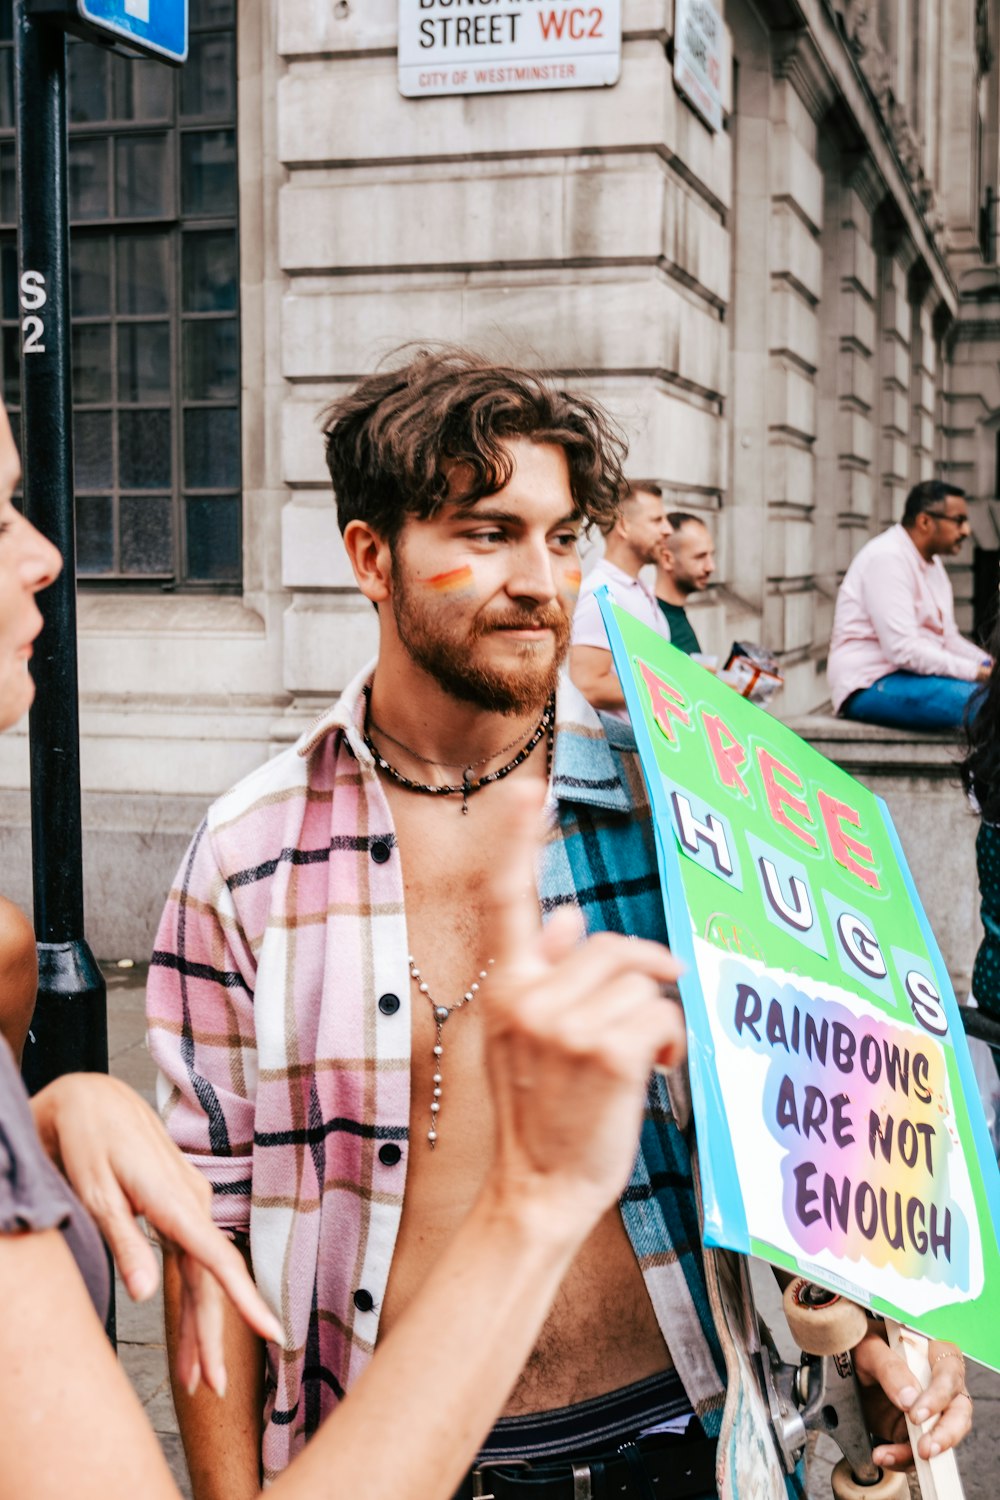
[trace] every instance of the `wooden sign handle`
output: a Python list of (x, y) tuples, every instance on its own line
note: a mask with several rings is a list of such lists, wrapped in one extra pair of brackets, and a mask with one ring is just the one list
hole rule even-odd
[[(923, 1500), (964, 1500), (964, 1491), (954, 1450), (949, 1450), (928, 1461), (917, 1453), (917, 1442), (920, 1436), (932, 1429), (938, 1418), (934, 1417), (919, 1426), (911, 1423), (907, 1415), (907, 1427), (913, 1450), (917, 1477)], [(904, 1357), (921, 1391), (930, 1383), (931, 1371), (928, 1356), (928, 1338), (886, 1317), (885, 1321), (890, 1346)]]

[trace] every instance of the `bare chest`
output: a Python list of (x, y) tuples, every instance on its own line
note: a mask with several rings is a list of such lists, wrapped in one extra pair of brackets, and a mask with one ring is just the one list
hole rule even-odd
[[(402, 866), (409, 950), (421, 979), (412, 983), (411, 1140), (403, 1214), (380, 1323), (384, 1335), (418, 1289), (434, 1261), (473, 1202), (493, 1153), (493, 1118), (483, 1052), (482, 1006), (488, 1003), (493, 943), (495, 852), (501, 836), (504, 798), (487, 799), (497, 788), (478, 796), (465, 817), (457, 804), (397, 796), (392, 807)], [(538, 1410), (565, 1404), (642, 1378), (669, 1364), (669, 1356), (646, 1293), (639, 1268), (616, 1208), (610, 1211), (581, 1251), (564, 1284), (508, 1407), (511, 1412)], [(449, 1008), (448, 1018), (437, 1027), (435, 1009)]]

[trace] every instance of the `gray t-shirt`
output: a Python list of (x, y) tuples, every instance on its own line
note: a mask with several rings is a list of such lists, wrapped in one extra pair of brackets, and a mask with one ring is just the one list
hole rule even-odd
[(104, 1246), (94, 1224), (66, 1182), (47, 1157), (36, 1133), (26, 1091), (8, 1045), (0, 1038), (0, 1233), (36, 1232), (56, 1228), (60, 1229), (79, 1269), (100, 1319), (106, 1319), (109, 1296), (109, 1269)]

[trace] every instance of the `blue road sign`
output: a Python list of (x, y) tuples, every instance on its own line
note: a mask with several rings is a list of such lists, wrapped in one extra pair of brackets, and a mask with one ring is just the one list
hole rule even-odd
[(187, 57), (189, 0), (76, 0), (76, 9), (80, 19), (96, 30), (109, 34), (108, 39), (117, 39), (175, 64), (182, 64)]

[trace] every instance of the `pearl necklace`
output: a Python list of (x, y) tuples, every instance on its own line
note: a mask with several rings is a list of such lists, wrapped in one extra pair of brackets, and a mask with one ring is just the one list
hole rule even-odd
[(488, 969), (494, 965), (494, 959), (489, 959), (487, 969), (479, 972), (477, 980), (471, 983), (460, 999), (450, 1006), (439, 1005), (430, 994), (428, 985), (422, 978), (413, 956), (409, 954), (408, 963), (412, 980), (417, 985), (418, 991), (426, 997), (431, 1006), (436, 1029), (435, 1045), (432, 1050), (435, 1061), (435, 1071), (433, 1075), (433, 1093), (430, 1105), (430, 1128), (427, 1135), (429, 1146), (433, 1150), (438, 1139), (438, 1127), (443, 1087), (442, 1063), (443, 1053), (443, 1028), (450, 1015), (473, 1001), (480, 988), (481, 983), (488, 978)]

